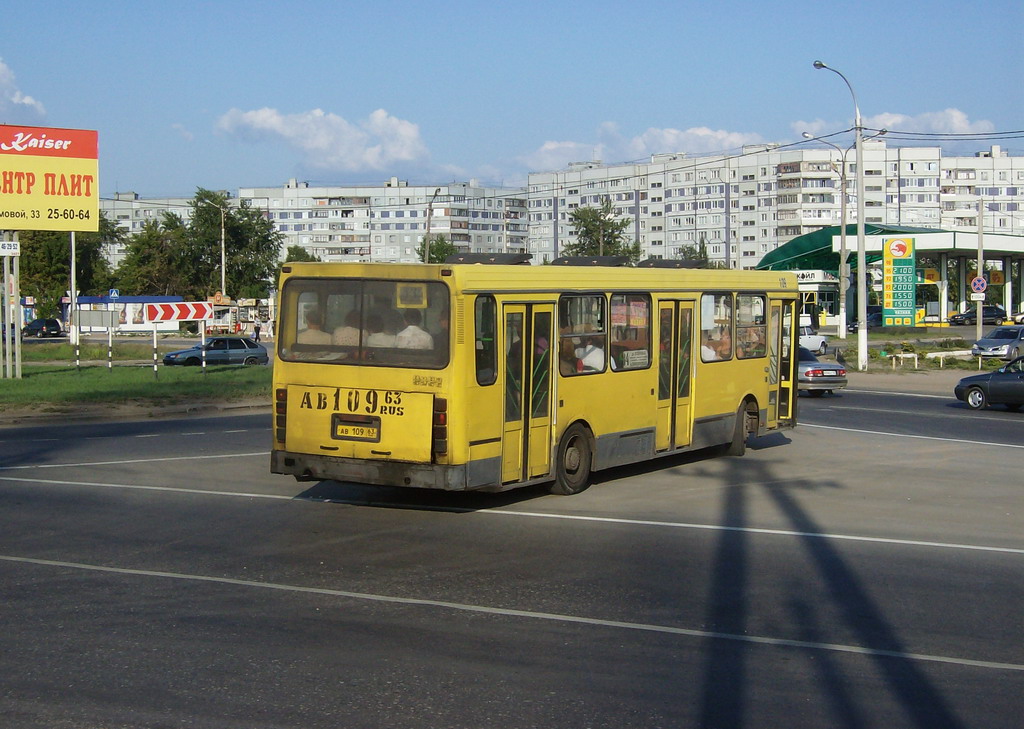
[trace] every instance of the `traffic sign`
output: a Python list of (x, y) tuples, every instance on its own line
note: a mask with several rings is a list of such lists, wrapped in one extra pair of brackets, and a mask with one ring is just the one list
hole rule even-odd
[(109, 290), (108, 297), (111, 299), (116, 299), (120, 297), (119, 289), (113, 288)]
[(970, 301), (984, 301), (986, 297), (984, 293), (970, 293)]
[(208, 302), (174, 302), (176, 303), (146, 304), (146, 319), (150, 322), (207, 320), (213, 318), (213, 305)]
[(987, 281), (982, 276), (977, 276), (971, 280), (971, 286), (972, 290), (976, 293), (984, 293), (987, 288)]

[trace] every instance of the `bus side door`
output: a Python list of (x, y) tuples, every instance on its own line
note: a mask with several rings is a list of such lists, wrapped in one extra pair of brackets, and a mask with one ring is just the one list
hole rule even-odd
[(552, 365), (551, 350), (554, 304), (515, 304), (503, 306), (504, 340), (501, 350), (503, 362), (501, 366), (504, 380), (504, 424), (502, 458), (502, 482), (507, 483), (527, 480), (547, 474), (551, 469), (552, 419), (551, 415)]
[(792, 335), (793, 302), (773, 300), (770, 303), (770, 313), (768, 339), (769, 368), (768, 373), (769, 398), (768, 419), (769, 427), (777, 427), (777, 421), (792, 421), (794, 413), (794, 401), (797, 393), (792, 371), (792, 360), (797, 342), (790, 343)]
[(691, 396), (694, 301), (663, 301), (659, 303), (658, 400), (657, 407), (656, 450), (662, 451), (681, 447), (690, 444), (692, 419)]

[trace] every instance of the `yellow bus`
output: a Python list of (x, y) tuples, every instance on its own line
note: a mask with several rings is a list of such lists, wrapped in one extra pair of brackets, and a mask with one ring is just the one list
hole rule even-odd
[(272, 471), (305, 480), (333, 479), (371, 484), (452, 490), (500, 491), (548, 481), (552, 493), (573, 494), (587, 488), (593, 471), (702, 448), (742, 456), (747, 438), (795, 426), (797, 389), (795, 371), (797, 284), (791, 273), (671, 268), (671, 261), (633, 267), (587, 265), (570, 258), (546, 266), (516, 265), (522, 257), (492, 256), (493, 264), (286, 263), (280, 279), (274, 379), (275, 418)]

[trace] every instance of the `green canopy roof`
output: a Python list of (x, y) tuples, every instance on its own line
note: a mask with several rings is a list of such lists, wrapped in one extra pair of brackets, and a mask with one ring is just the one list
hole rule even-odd
[[(838, 274), (840, 253), (833, 251), (833, 239), (841, 237), (841, 226), (830, 226), (795, 238), (764, 256), (756, 267), (759, 270), (820, 270)], [(865, 235), (899, 235), (943, 232), (936, 229), (865, 224)], [(856, 224), (846, 225), (848, 262), (856, 270)], [(866, 263), (872, 263), (882, 259), (881, 252), (866, 252)]]

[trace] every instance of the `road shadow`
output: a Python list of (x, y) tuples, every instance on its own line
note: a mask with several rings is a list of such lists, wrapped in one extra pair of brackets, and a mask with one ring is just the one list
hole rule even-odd
[[(732, 527), (719, 531), (713, 560), (711, 585), (705, 618), (708, 631), (731, 636), (748, 636), (750, 632), (752, 577), (749, 569), (754, 548), (748, 528), (754, 527), (747, 514), (752, 490), (763, 492), (785, 517), (815, 569), (814, 578), (824, 587), (831, 613), (837, 613), (859, 646), (868, 650), (864, 658), (872, 663), (906, 716), (904, 721), (892, 723), (927, 729), (955, 729), (965, 725), (910, 653), (879, 604), (875, 602), (861, 576), (826, 536), (823, 528), (800, 503), (798, 491), (844, 488), (836, 481), (820, 481), (783, 485), (768, 462), (734, 457), (722, 478), (722, 526)], [(748, 665), (753, 645), (741, 639), (709, 638), (701, 689), (700, 726), (738, 728), (760, 722), (750, 715)], [(797, 647), (792, 649), (813, 653), (812, 665), (830, 707), (829, 725), (857, 729), (876, 725), (870, 707), (858, 706), (847, 685), (859, 677), (851, 671), (848, 676), (833, 652), (825, 648)], [(823, 644), (831, 642), (821, 610), (805, 598), (800, 587), (795, 585), (788, 601), (795, 631), (791, 639)]]

